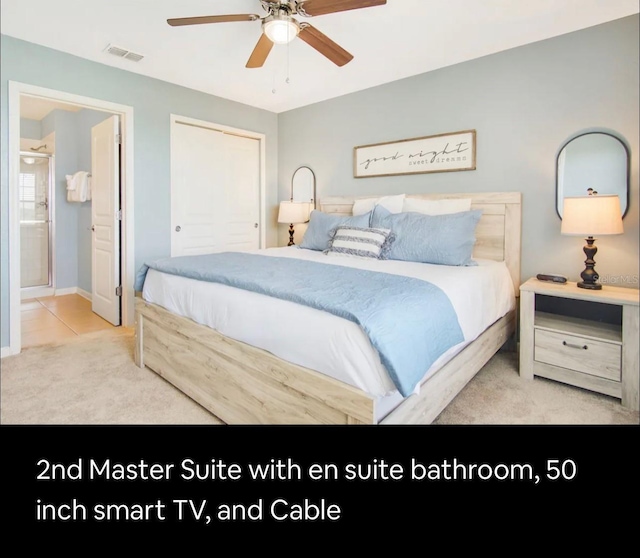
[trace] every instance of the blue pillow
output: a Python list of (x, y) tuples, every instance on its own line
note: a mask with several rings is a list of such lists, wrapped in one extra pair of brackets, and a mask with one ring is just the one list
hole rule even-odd
[(307, 249), (323, 251), (328, 249), (334, 230), (339, 226), (346, 226), (362, 228), (368, 228), (371, 212), (356, 216), (352, 216), (326, 213), (316, 210), (312, 210), (310, 216), (310, 220), (302, 241), (299, 247)]
[(475, 210), (443, 215), (430, 215), (414, 212), (393, 214), (381, 206), (375, 206), (371, 220), (371, 227), (391, 229), (396, 237), (389, 254), (389, 259), (456, 266), (469, 266), (478, 265), (471, 258), (475, 240), (475, 231), (483, 210)]

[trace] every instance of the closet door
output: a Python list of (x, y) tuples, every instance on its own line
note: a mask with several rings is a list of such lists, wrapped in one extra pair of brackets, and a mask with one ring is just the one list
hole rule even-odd
[(259, 159), (260, 155), (260, 140), (225, 134), (224, 139), (225, 158), (224, 219), (221, 231), (225, 250), (238, 251), (257, 249), (259, 245), (259, 219), (260, 205), (259, 201), (260, 171)]
[(171, 256), (194, 255), (220, 251), (222, 245), (219, 230), (220, 211), (223, 200), (222, 180), (223, 168), (223, 133), (190, 125), (178, 124), (173, 127), (171, 141), (171, 187), (172, 213)]
[(259, 141), (228, 134), (212, 129), (186, 124), (175, 123), (172, 127), (171, 142), (171, 196), (172, 202), (171, 225), (171, 256), (203, 254), (231, 250), (244, 250), (259, 248), (259, 226), (260, 158)]

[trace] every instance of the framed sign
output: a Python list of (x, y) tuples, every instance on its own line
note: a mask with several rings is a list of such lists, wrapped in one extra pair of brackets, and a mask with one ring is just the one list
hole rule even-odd
[(439, 172), (475, 170), (476, 166), (476, 130), (470, 130), (377, 144), (358, 146), (354, 148), (354, 177), (358, 178)]

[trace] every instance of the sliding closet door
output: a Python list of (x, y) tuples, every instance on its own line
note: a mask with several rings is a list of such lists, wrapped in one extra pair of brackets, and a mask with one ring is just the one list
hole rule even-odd
[(172, 256), (204, 254), (221, 250), (221, 240), (218, 231), (222, 198), (220, 184), (220, 178), (223, 168), (223, 133), (195, 126), (177, 124), (172, 128), (171, 151), (172, 245), (171, 250)]
[(186, 124), (175, 123), (172, 127), (171, 142), (171, 194), (172, 204), (171, 227), (171, 256), (203, 254), (231, 250), (243, 250), (259, 248), (259, 203), (260, 181), (259, 141), (228, 134), (212, 129)]
[(225, 250), (239, 251), (257, 249), (259, 245), (259, 219), (260, 203), (259, 199), (260, 169), (259, 163), (260, 151), (260, 140), (225, 134), (225, 160), (224, 205), (225, 209), (224, 220), (221, 230)]

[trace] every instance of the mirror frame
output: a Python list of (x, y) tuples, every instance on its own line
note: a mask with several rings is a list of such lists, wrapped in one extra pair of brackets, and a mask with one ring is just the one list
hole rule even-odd
[[(312, 197), (310, 201), (313, 203), (313, 209), (317, 209), (316, 196), (316, 177), (314, 171), (309, 167), (304, 165), (297, 168), (293, 173), (291, 181), (291, 201), (294, 201), (294, 187), (295, 177), (299, 170), (307, 169), (311, 173), (312, 181)], [(296, 201), (302, 201), (301, 199)]]
[(557, 216), (562, 220), (562, 216), (560, 215), (558, 203), (559, 191), (559, 175), (558, 168), (561, 154), (566, 147), (568, 145), (573, 141), (583, 136), (595, 134), (606, 135), (618, 141), (624, 148), (626, 156), (626, 187), (625, 191), (626, 197), (626, 207), (621, 217), (623, 220), (629, 210), (630, 205), (629, 201), (630, 195), (630, 151), (626, 144), (621, 138), (610, 132), (594, 130), (594, 131), (583, 132), (570, 138), (562, 145), (557, 154), (555, 169), (556, 179), (555, 198), (554, 202)]

